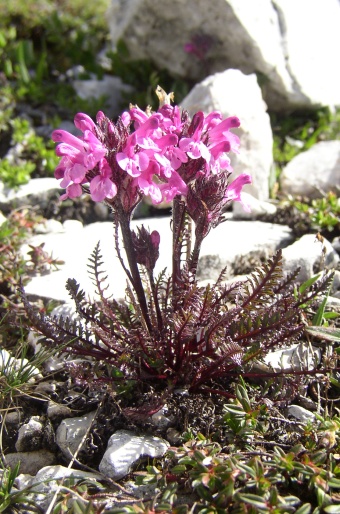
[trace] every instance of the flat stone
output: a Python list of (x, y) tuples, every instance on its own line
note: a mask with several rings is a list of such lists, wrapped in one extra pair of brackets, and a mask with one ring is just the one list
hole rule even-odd
[[(65, 287), (68, 278), (75, 278), (90, 297), (95, 297), (95, 288), (88, 274), (87, 264), (96, 244), (99, 240), (103, 261), (102, 270), (107, 273), (109, 286), (107, 294), (113, 294), (115, 298), (124, 298), (127, 279), (115, 254), (113, 225), (108, 222), (93, 223), (84, 227), (79, 223), (71, 225), (64, 223), (65, 233), (37, 234), (30, 239), (29, 244), (38, 245), (45, 241), (44, 250), (65, 262), (57, 271), (52, 271), (48, 274), (34, 277), (25, 287), (26, 292), (31, 295), (64, 301), (69, 303), (70, 299)], [(247, 255), (251, 252), (260, 252), (261, 257), (267, 257), (271, 255), (279, 248), (286, 246), (293, 241), (292, 231), (286, 226), (253, 221), (235, 221), (229, 219), (210, 232), (202, 244), (201, 259), (201, 264), (198, 275), (198, 280), (216, 279), (223, 267), (228, 266), (230, 271), (232, 263), (241, 255)], [(169, 216), (132, 221), (132, 228), (143, 225), (151, 230), (156, 230), (161, 234), (160, 249), (160, 256), (156, 264), (155, 273), (156, 275), (166, 268), (171, 271), (172, 240)], [(215, 264), (207, 269), (207, 258)], [(24, 246), (22, 250), (23, 255), (27, 255), (28, 246)], [(125, 254), (121, 244), (122, 255)]]
[(68, 478), (72, 479), (76, 483), (81, 480), (88, 480), (96, 482), (103, 478), (98, 474), (86, 471), (77, 470), (59, 465), (54, 465), (50, 466), (47, 466), (41, 469), (28, 483), (31, 486), (33, 486), (34, 493), (32, 493), (32, 498), (45, 513), (59, 485), (64, 480)]
[[(317, 364), (319, 364), (321, 360), (321, 353), (320, 349), (309, 345), (306, 343), (301, 343), (297, 344), (293, 344), (288, 348), (270, 352), (263, 358), (265, 365), (277, 372), (282, 370), (286, 371), (299, 370), (313, 370)], [(261, 364), (256, 364), (256, 366), (261, 368)]]

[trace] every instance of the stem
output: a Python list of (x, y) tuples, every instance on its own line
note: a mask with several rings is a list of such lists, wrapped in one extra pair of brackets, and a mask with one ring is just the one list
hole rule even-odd
[(156, 312), (158, 326), (158, 330), (161, 331), (163, 327), (163, 322), (162, 315), (159, 303), (155, 284), (153, 274), (151, 271), (148, 271), (148, 275), (151, 289), (154, 302), (154, 304)]
[(198, 235), (196, 230), (195, 237), (195, 242), (194, 247), (189, 264), (189, 269), (195, 279), (196, 276), (201, 247), (204, 237), (202, 233)]
[(124, 246), (128, 261), (132, 279), (129, 277), (138, 299), (139, 305), (149, 332), (151, 334), (153, 330), (149, 314), (146, 298), (137, 263), (131, 234), (130, 221), (130, 217), (122, 210), (120, 210), (118, 217), (123, 239)]
[(175, 197), (173, 201), (173, 244), (172, 267), (172, 275), (173, 295), (173, 299), (175, 299), (177, 290), (181, 275), (181, 257), (182, 251), (183, 235), (185, 215), (185, 206), (183, 202), (181, 202), (180, 197)]

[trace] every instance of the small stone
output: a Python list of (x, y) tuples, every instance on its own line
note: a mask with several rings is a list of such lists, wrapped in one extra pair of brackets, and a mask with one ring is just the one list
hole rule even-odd
[(24, 452), (40, 450), (43, 436), (43, 424), (40, 420), (39, 416), (32, 416), (28, 423), (23, 424), (19, 429), (17, 443), (16, 441), (15, 447), (18, 452)]
[(25, 452), (9, 453), (5, 455), (5, 462), (7, 466), (14, 467), (20, 461), (20, 473), (28, 474), (32, 475), (36, 475), (39, 470), (46, 466), (50, 466), (56, 462), (56, 456), (52, 453), (46, 450), (37, 450), (39, 451)]
[(52, 401), (48, 402), (47, 413), (48, 418), (52, 419), (59, 418), (70, 418), (72, 411), (67, 405), (59, 404)]
[(169, 427), (166, 433), (166, 435), (167, 439), (171, 445), (176, 445), (182, 442), (183, 438), (181, 433), (174, 428), (173, 427)]
[(287, 410), (289, 415), (294, 417), (300, 421), (304, 423), (306, 423), (309, 421), (315, 421), (315, 416), (313, 413), (306, 409), (300, 406), (296, 405), (290, 405)]
[(159, 458), (163, 456), (169, 446), (168, 442), (158, 437), (148, 436), (136, 436), (131, 432), (124, 430), (119, 430), (110, 437), (107, 449), (99, 465), (99, 469), (104, 475), (116, 480), (122, 478), (128, 474), (132, 466), (138, 462), (140, 458), (145, 457)]
[(58, 427), (56, 433), (56, 442), (66, 458), (71, 459), (83, 442), (84, 437), (87, 431), (94, 419), (96, 413), (93, 412), (81, 417), (67, 418), (62, 421)]
[(8, 412), (4, 418), (4, 423), (5, 421), (6, 425), (15, 425), (19, 423), (20, 421), (20, 415), (19, 411), (11, 411), (13, 412)]

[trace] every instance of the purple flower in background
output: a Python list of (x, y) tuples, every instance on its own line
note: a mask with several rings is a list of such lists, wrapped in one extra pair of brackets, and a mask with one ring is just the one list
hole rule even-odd
[(206, 55), (213, 45), (214, 41), (213, 37), (209, 35), (203, 34), (197, 34), (193, 35), (190, 41), (184, 45), (184, 52), (195, 55), (199, 60), (204, 61), (206, 57)]

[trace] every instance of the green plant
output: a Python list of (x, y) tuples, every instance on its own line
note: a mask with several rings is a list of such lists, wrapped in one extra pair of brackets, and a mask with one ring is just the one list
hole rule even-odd
[(228, 403), (224, 406), (225, 414), (222, 419), (232, 431), (233, 435), (232, 437), (237, 436), (238, 440), (242, 440), (246, 441), (255, 435), (263, 434), (267, 428), (267, 407), (265, 403), (259, 404), (254, 408), (253, 402), (250, 401), (245, 384), (240, 376), (240, 383), (236, 385), (235, 392), (236, 399), (232, 403)]
[(31, 162), (23, 162), (19, 164), (15, 164), (11, 163), (8, 159), (0, 159), (0, 179), (4, 184), (7, 188), (15, 189), (24, 184), (28, 183), (30, 179), (32, 174), (36, 168), (35, 164)]
[(15, 487), (15, 480), (19, 474), (20, 462), (13, 468), (6, 468), (2, 467), (0, 471), (0, 513), (6, 513), (32, 512), (39, 512), (40, 509), (35, 505), (35, 502), (30, 495), (35, 490), (30, 487), (26, 487), (20, 490)]
[(32, 210), (24, 209), (12, 211), (7, 218), (0, 226), (0, 293), (3, 295), (8, 295), (14, 292), (16, 285), (21, 277), (26, 273), (26, 263), (24, 259), (20, 254), (20, 247), (26, 240), (31, 232), (34, 225), (39, 220)]
[(340, 110), (338, 109), (333, 112), (328, 108), (323, 108), (315, 111), (301, 112), (297, 112), (288, 116), (271, 113), (271, 121), (274, 134), (274, 161), (282, 166), (288, 163), (294, 156), (303, 151), (308, 149), (318, 141), (327, 140), (338, 139), (340, 135)]
[(309, 230), (319, 232), (325, 236), (334, 236), (340, 232), (340, 197), (334, 192), (329, 192), (321, 198), (311, 200), (303, 199), (291, 199), (289, 203), (291, 208), (295, 209), (302, 214), (309, 220)]

